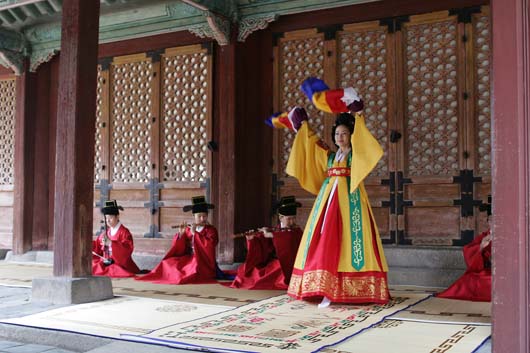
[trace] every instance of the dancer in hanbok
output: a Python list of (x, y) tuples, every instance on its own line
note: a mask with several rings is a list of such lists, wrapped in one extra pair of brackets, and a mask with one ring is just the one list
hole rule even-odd
[(363, 182), (365, 178), (376, 165), (383, 154), (382, 148), (366, 127), (363, 112), (363, 103), (353, 88), (330, 90), (320, 79), (307, 79), (301, 87), (317, 108), (332, 113), (340, 113), (332, 129), (332, 139), (338, 149), (334, 153), (309, 126), (304, 108), (295, 107), (289, 113), (269, 118), (269, 123), (276, 127), (287, 127), (296, 132), (286, 171), (290, 175), (296, 178), (304, 189), (317, 196), (308, 219), (298, 251), (288, 291), (289, 295), (298, 299), (321, 300), (320, 309), (329, 306), (331, 302), (348, 303), (387, 303), (390, 297), (387, 282), (388, 269), (376, 223)]

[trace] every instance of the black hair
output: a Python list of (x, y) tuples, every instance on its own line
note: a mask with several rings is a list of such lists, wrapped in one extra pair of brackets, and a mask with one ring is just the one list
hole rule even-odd
[(351, 135), (352, 133), (353, 135), (355, 124), (355, 119), (353, 115), (349, 113), (341, 113), (337, 118), (333, 126), (332, 127), (331, 135), (333, 143), (336, 145), (335, 138), (335, 132), (337, 127), (341, 125), (342, 125), (346, 126), (349, 130)]

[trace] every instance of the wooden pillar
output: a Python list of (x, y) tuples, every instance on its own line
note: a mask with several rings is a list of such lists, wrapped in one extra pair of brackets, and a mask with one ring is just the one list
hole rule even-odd
[(54, 254), (54, 276), (75, 277), (84, 277), (91, 276), (91, 250), (93, 207), (93, 181), (95, 148), (94, 138), (95, 132), (97, 60), (100, 0), (64, 0), (62, 10), (62, 27), (57, 120), (55, 181)]
[(15, 124), (14, 169), (14, 192), (13, 221), (13, 250), (14, 254), (22, 254), (30, 250), (32, 246), (33, 204), (34, 166), (34, 150), (35, 146), (34, 141), (35, 132), (34, 128), (35, 116), (35, 75), (29, 72), (26, 65), (26, 69), (16, 80), (16, 95), (17, 99), (16, 103)]
[(530, 328), (529, 278), (530, 264), (529, 242), (530, 230), (530, 50), (529, 26), (530, 13), (528, 0), (492, 0), (493, 70), (493, 139), (492, 187), (493, 197), (493, 295), (492, 299), (493, 339), (493, 352), (519, 353), (530, 352), (529, 332)]
[(235, 97), (236, 92), (235, 83), (235, 40), (233, 39), (229, 45), (218, 47), (215, 59), (216, 71), (214, 91), (215, 112), (214, 127), (218, 142), (218, 148), (217, 157), (214, 161), (214, 167), (215, 189), (213, 190), (216, 204), (215, 220), (220, 239), (217, 257), (220, 263), (233, 263), (233, 240), (231, 236), (234, 232), (236, 180), (236, 168), (235, 151), (236, 147), (235, 134), (236, 129), (235, 114)]
[(50, 175), (50, 167), (49, 165), (51, 137), (49, 132), (50, 116), (50, 66), (47, 62), (45, 65), (41, 65), (36, 73), (36, 93), (34, 99), (36, 112), (33, 127), (34, 133), (34, 166), (33, 203), (32, 250), (51, 250), (52, 246), (49, 242), (50, 235), (49, 222), (49, 200), (51, 195), (49, 191)]

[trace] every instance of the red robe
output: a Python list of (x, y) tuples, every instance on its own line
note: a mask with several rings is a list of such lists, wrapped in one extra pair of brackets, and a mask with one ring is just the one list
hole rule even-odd
[(215, 282), (216, 272), (216, 261), (215, 250), (218, 243), (218, 235), (215, 227), (207, 225), (199, 232), (192, 233), (188, 226), (182, 236), (175, 234), (171, 247), (161, 262), (150, 272), (144, 276), (135, 278), (138, 280), (166, 284), (179, 284), (202, 283)]
[[(114, 262), (113, 264), (106, 266), (103, 263), (103, 259), (94, 255), (92, 258), (92, 274), (98, 276), (121, 277), (133, 277), (135, 274), (140, 272), (140, 270), (132, 259), (132, 254), (134, 249), (133, 238), (129, 230), (125, 226), (121, 225), (114, 236), (111, 235), (111, 229), (107, 229), (107, 235), (111, 241), (111, 257)], [(92, 251), (101, 256), (104, 256), (104, 251), (102, 241), (104, 236), (102, 232), (93, 243), (93, 247)]]
[(289, 230), (279, 230), (273, 231), (273, 238), (266, 238), (262, 233), (258, 233), (251, 239), (247, 240), (247, 248), (248, 250), (245, 262), (238, 268), (236, 277), (230, 286), (234, 288), (255, 289), (278, 289), (283, 290), (287, 289), (291, 276), (299, 244), (303, 233), (301, 229), (297, 227)]
[(448, 288), (444, 291), (436, 295), (443, 298), (477, 301), (491, 301), (491, 241), (481, 252), (480, 245), (483, 238), (490, 234), (489, 230), (476, 237), (470, 244), (463, 247), (464, 257), (467, 267), (467, 271)]

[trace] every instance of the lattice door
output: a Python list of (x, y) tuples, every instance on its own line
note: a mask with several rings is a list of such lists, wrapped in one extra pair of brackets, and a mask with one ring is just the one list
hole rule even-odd
[(15, 118), (16, 96), (16, 79), (11, 78), (0, 78), (0, 198), (3, 200), (0, 206), (0, 248), (12, 248), (13, 219), (13, 197), (14, 175), (14, 130)]
[[(98, 207), (107, 199), (116, 199), (126, 209), (120, 217), (135, 237), (162, 237), (173, 233), (171, 226), (191, 216), (182, 214), (182, 206), (189, 203), (192, 195), (207, 195), (210, 175), (210, 156), (206, 146), (211, 137), (211, 56), (209, 48), (198, 45), (168, 49), (162, 51), (124, 56), (102, 61), (98, 70), (97, 127), (95, 139), (96, 146), (95, 195)], [(101, 226), (99, 208), (95, 208), (94, 228), (96, 232)], [(144, 243), (148, 247), (155, 246)]]
[[(471, 93), (468, 108), (470, 112), (468, 141), (470, 156), (467, 169), (474, 171), (481, 180), (474, 185), (474, 199), (486, 202), (491, 194), (491, 113), (490, 109), (491, 103), (490, 95), (491, 89), (490, 80), (491, 44), (491, 28), (489, 8), (484, 6), (481, 12), (473, 14), (471, 22), (466, 24), (466, 33), (470, 34), (471, 39), (468, 47), (471, 52), (468, 56), (473, 59), (469, 69), (474, 79), (468, 84)], [(487, 215), (483, 212), (477, 213), (475, 207), (473, 227), (480, 233), (488, 229)]]
[(393, 33), (389, 33), (388, 27), (382, 25), (378, 22), (367, 22), (342, 26), (343, 30), (337, 33), (337, 72), (338, 82), (337, 87), (354, 87), (362, 97), (365, 103), (366, 125), (384, 149), (384, 155), (370, 175), (365, 181), (365, 186), (369, 197), (381, 238), (386, 242), (392, 242), (392, 230), (394, 230), (395, 218), (391, 209), (393, 193), (389, 190), (390, 180), (394, 176), (396, 148), (389, 140), (389, 131), (395, 129), (395, 93), (388, 87), (394, 87), (394, 77), (391, 70), (394, 58), (393, 43)]
[[(310, 123), (314, 131), (329, 142), (331, 127), (333, 120), (332, 116), (318, 111), (301, 91), (300, 86), (304, 79), (310, 76), (326, 78), (325, 67), (329, 65), (330, 57), (326, 55), (327, 44), (323, 33), (318, 33), (314, 28), (309, 30), (297, 31), (284, 33), (274, 48), (275, 67), (274, 84), (274, 111), (287, 111), (296, 106), (301, 106), (305, 108), (308, 114)], [(285, 171), (294, 136), (292, 132), (285, 130), (274, 131), (274, 171), (273, 178), (275, 182), (275, 190), (277, 199), (287, 195), (295, 195), (298, 201), (302, 202), (302, 207), (298, 211), (298, 224), (305, 224), (314, 200), (314, 196), (302, 189), (294, 178), (286, 176)]]
[(212, 61), (209, 47), (193, 46), (167, 49), (161, 58), (161, 103), (160, 152), (161, 177), (164, 187), (161, 191), (161, 199), (164, 205), (160, 210), (160, 232), (166, 235), (173, 234), (174, 230), (171, 226), (183, 221), (190, 221), (190, 214), (183, 214), (182, 207), (190, 202), (191, 197), (197, 195), (205, 195), (208, 199), (211, 170), (211, 155), (207, 147), (212, 135), (211, 107), (212, 93)]
[[(487, 7), (455, 10), (372, 22), (344, 25), (339, 30), (318, 32), (314, 30), (285, 33), (275, 48), (275, 109), (286, 110), (296, 104), (308, 105), (299, 92), (300, 81), (309, 76), (322, 77), (332, 87), (354, 86), (364, 100), (368, 126), (384, 148), (385, 155), (365, 183), (383, 242), (407, 245), (460, 245), (470, 241), (475, 233), (484, 230), (487, 226), (484, 215), (478, 213), (479, 204), (486, 202), (491, 186), (490, 168), (489, 55), (489, 16)], [(292, 193), (301, 198), (304, 208), (299, 221), (303, 224), (315, 198), (301, 190), (296, 180), (286, 177), (284, 172), (293, 136), (286, 131), (275, 132), (275, 169), (277, 197)], [(320, 115), (320, 120), (313, 124), (329, 143), (330, 126), (335, 117)], [(323, 49), (326, 55), (319, 55)]]
[[(396, 184), (397, 190), (398, 239), (400, 244), (429, 245), (459, 245), (469, 242), (476, 230), (475, 217), (481, 200), (475, 199), (477, 188), (482, 179), (475, 174), (474, 162), (479, 160), (484, 170), (490, 170), (485, 159), (490, 153), (475, 156), (474, 127), (478, 127), (483, 139), (479, 152), (488, 149), (490, 136), (488, 116), (479, 117), (480, 121), (475, 124), (474, 103), (474, 81), (479, 83), (483, 94), (489, 96), (489, 86), (479, 82), (489, 80), (486, 71), (482, 66), (480, 74), (469, 65), (476, 50), (468, 39), (472, 36), (470, 24), (466, 24), (466, 10), (460, 10), (451, 15), (446, 12), (441, 12), (411, 17), (403, 26), (402, 34), (403, 81), (403, 118), (400, 122), (404, 137), (400, 144), (401, 150)], [(487, 64), (489, 58), (482, 58), (479, 65)], [(490, 103), (477, 98), (485, 108)], [(490, 186), (481, 186), (486, 193)]]
[[(312, 76), (323, 78), (330, 87), (339, 87), (354, 86), (366, 101), (367, 124), (384, 147), (385, 155), (371, 175), (366, 181), (365, 185), (370, 196), (375, 216), (383, 238), (390, 239), (391, 215), (390, 211), (389, 172), (389, 153), (395, 154), (388, 142), (388, 130), (394, 122), (389, 122), (388, 116), (394, 116), (388, 112), (394, 109), (393, 96), (388, 94), (388, 86), (393, 81), (387, 77), (391, 50), (387, 49), (389, 42), (387, 28), (376, 22), (369, 22), (344, 26), (341, 31), (324, 31), (320, 33), (315, 30), (309, 30), (284, 33), (275, 49), (276, 79), (275, 83), (276, 93), (275, 109), (279, 111), (285, 111), (296, 105), (303, 105), (309, 113), (311, 126), (329, 145), (334, 147), (331, 140), (331, 128), (336, 116), (317, 111), (300, 90), (300, 84), (305, 78)], [(295, 195), (304, 205), (299, 212), (298, 221), (301, 225), (305, 224), (314, 201), (314, 196), (302, 190), (296, 180), (284, 174), (294, 135), (287, 131), (275, 131), (275, 171), (277, 178), (277, 197), (290, 194)]]

